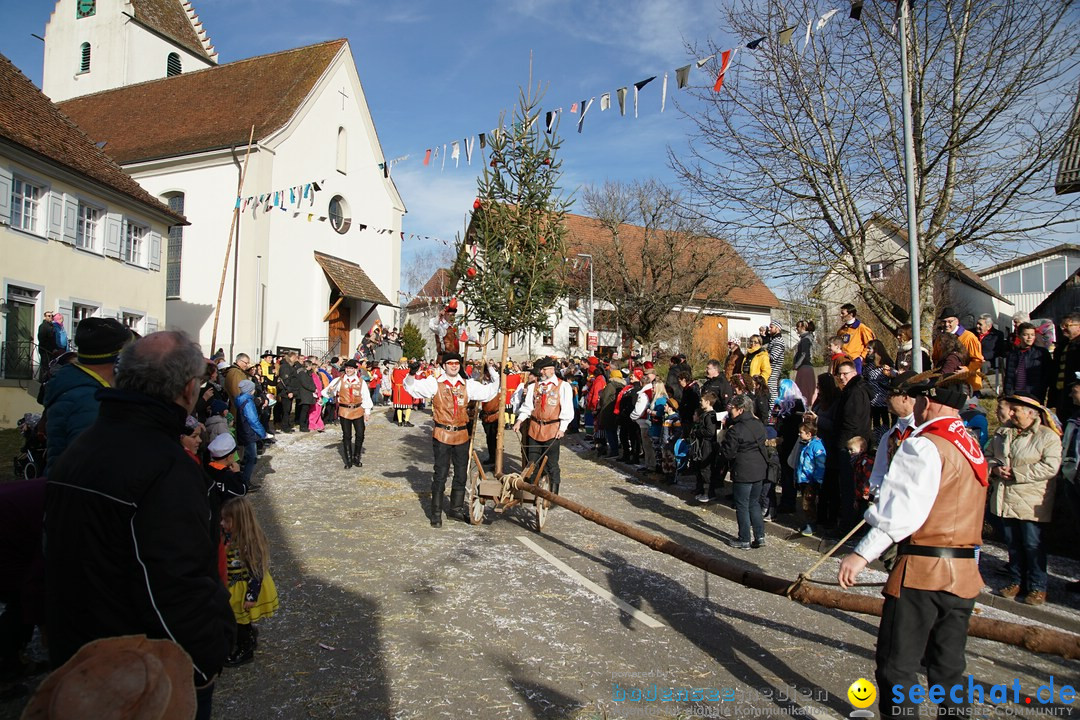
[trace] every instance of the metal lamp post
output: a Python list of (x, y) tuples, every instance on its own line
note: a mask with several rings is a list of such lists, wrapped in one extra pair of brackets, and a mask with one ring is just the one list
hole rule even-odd
[(589, 331), (594, 331), (594, 308), (593, 285), (593, 266), (592, 261), (594, 257), (590, 254), (578, 253), (576, 257), (587, 259), (589, 271), (589, 310), (588, 315)]
[(909, 249), (909, 274), (913, 347), (911, 362), (911, 370), (916, 373), (922, 372), (921, 349), (921, 306), (919, 293), (918, 250), (918, 228), (916, 218), (914, 165), (914, 149), (911, 88), (908, 64), (908, 22), (909, 0), (898, 0), (898, 13), (903, 86), (902, 99), (904, 130), (904, 163), (907, 199), (907, 225)]

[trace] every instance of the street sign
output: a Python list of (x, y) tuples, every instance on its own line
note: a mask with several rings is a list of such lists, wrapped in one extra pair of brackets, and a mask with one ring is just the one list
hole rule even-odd
[(598, 347), (598, 331), (588, 331), (587, 334), (587, 350), (591, 352), (595, 352)]

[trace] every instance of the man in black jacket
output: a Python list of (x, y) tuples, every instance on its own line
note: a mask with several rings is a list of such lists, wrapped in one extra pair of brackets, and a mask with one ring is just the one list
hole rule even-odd
[(849, 441), (856, 437), (862, 437), (869, 443), (871, 436), (871, 396), (866, 383), (857, 372), (853, 361), (843, 361), (837, 368), (836, 375), (837, 383), (842, 389), (835, 417), (837, 425), (834, 446), (827, 451), (839, 457), (838, 490), (840, 531), (845, 532), (858, 522), (858, 514), (855, 501), (854, 472), (848, 448)]
[[(313, 367), (310, 361), (306, 360), (298, 365), (295, 377), (295, 401), (298, 407), (300, 432), (309, 432), (309, 418), (312, 406), (317, 400), (316, 395), (317, 387), (312, 375)], [(360, 364), (365, 365), (367, 360), (363, 360)], [(367, 369), (362, 367), (361, 374)]]
[(709, 359), (706, 368), (706, 380), (701, 384), (700, 395), (704, 395), (708, 391), (716, 394), (718, 398), (716, 408), (724, 408), (733, 396), (733, 391), (730, 383), (723, 373), (724, 367), (718, 359)]
[(37, 330), (37, 336), (39, 360), (39, 371), (38, 380), (43, 382), (47, 374), (51, 360), (57, 349), (55, 327), (53, 323), (53, 312), (47, 311), (43, 314), (43, 319)]
[(1053, 379), (1055, 368), (1050, 352), (1046, 349), (1035, 345), (1037, 330), (1032, 323), (1021, 323), (1016, 330), (1021, 344), (1008, 352), (1005, 367), (1004, 396), (1009, 396), (1019, 392), (1031, 395), (1041, 403), (1045, 402), (1048, 389)]
[(676, 401), (681, 403), (683, 390), (680, 386), (678, 380), (680, 374), (684, 372), (688, 373), (692, 376), (693, 368), (687, 363), (685, 355), (680, 353), (671, 357), (670, 366), (666, 379), (666, 385), (670, 390)]
[(86, 643), (104, 637), (139, 634), (176, 641), (192, 657), (200, 717), (209, 717), (214, 681), (230, 651), (237, 630), (227, 592), (217, 571), (217, 548), (212, 539), (206, 479), (198, 463), (185, 452), (180, 441), (206, 369), (201, 349), (180, 332), (157, 332), (127, 346), (119, 358), (115, 388), (104, 388), (97, 393), (101, 402), (98, 420), (75, 439), (54, 467), (47, 482), (45, 525), (47, 616), (50, 660), (58, 668)]
[(279, 427), (279, 432), (291, 433), (293, 424), (293, 404), (297, 389), (297, 370), (296, 366), (298, 354), (293, 351), (286, 353), (280, 364), (278, 375), (278, 385), (277, 402), (280, 414)]
[(1056, 376), (1049, 390), (1049, 406), (1054, 408), (1059, 418), (1071, 418), (1080, 407), (1072, 402), (1070, 394), (1072, 385), (1077, 383), (1077, 373), (1080, 369), (1080, 312), (1074, 312), (1065, 316), (1061, 321), (1061, 333), (1062, 339), (1056, 346), (1054, 354), (1056, 365)]

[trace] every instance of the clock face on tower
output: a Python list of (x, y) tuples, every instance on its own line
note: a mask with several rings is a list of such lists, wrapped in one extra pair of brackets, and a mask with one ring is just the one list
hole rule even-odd
[(76, 0), (77, 10), (77, 18), (85, 18), (94, 15), (96, 11), (96, 0)]

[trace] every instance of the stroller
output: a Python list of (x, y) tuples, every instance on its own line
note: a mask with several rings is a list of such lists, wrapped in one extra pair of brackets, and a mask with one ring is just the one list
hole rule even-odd
[(19, 452), (13, 459), (14, 476), (18, 479), (34, 479), (42, 476), (45, 470), (47, 453), (45, 429), (41, 421), (42, 415), (27, 412), (22, 418), (17, 421), (17, 427), (23, 438), (23, 445)]

